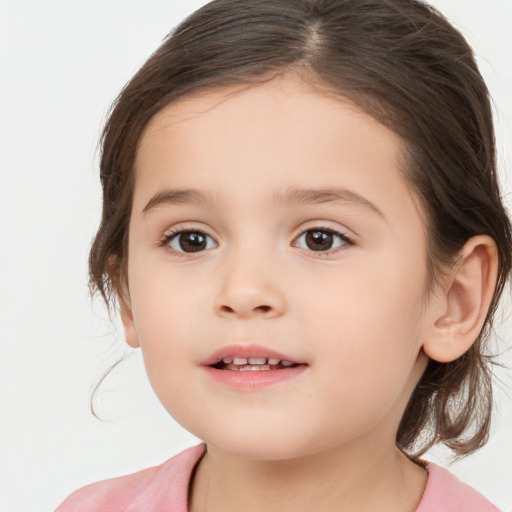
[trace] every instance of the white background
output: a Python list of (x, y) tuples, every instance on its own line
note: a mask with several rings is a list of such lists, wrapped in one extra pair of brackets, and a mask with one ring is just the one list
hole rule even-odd
[[(146, 379), (139, 352), (135, 352), (107, 379), (98, 397), (98, 409), (108, 421), (99, 421), (90, 414), (89, 401), (93, 386), (108, 367), (127, 351), (117, 321), (110, 325), (100, 301), (92, 305), (87, 293), (87, 252), (100, 215), (100, 190), (97, 166), (97, 141), (108, 107), (121, 88), (175, 24), (206, 1), (142, 0), (0, 0), (0, 512), (41, 512), (53, 510), (73, 489), (93, 481), (132, 472), (161, 462), (197, 441), (170, 418), (153, 394)], [(512, 86), (512, 0), (468, 0), (435, 0), (435, 4), (465, 33), (473, 47), (496, 104), (500, 166), (509, 207), (511, 186)], [(512, 511), (512, 382), (509, 369), (499, 373), (509, 394), (498, 391), (498, 408), (491, 443), (479, 453), (450, 467), (457, 474), (505, 510)], [(511, 345), (512, 321), (504, 319), (501, 350)], [(448, 464), (442, 452), (431, 455), (431, 459)], [(512, 365), (510, 354), (502, 359)]]

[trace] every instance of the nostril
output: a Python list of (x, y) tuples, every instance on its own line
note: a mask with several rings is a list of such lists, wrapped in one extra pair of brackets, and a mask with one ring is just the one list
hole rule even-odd
[(273, 307), (265, 304), (258, 306), (253, 307), (248, 304), (244, 306), (243, 303), (240, 307), (232, 306), (225, 304), (219, 305), (217, 310), (220, 314), (229, 315), (239, 315), (243, 316), (248, 315), (269, 315), (276, 309)]

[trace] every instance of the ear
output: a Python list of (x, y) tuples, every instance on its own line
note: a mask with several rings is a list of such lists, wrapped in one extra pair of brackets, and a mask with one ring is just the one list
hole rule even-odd
[(120, 299), (120, 314), (125, 333), (125, 338), (128, 345), (133, 348), (137, 348), (141, 346), (140, 345), (134, 323), (133, 318), (132, 312), (130, 308), (123, 299)]
[(498, 262), (496, 245), (493, 239), (486, 235), (480, 235), (470, 238), (460, 252), (454, 268), (450, 271), (442, 287), (432, 299), (431, 306), (434, 310), (423, 345), (423, 350), (427, 356), (439, 362), (448, 362), (453, 361), (465, 353), (472, 345), (479, 335), (487, 315), (496, 285)]
[(116, 256), (109, 256), (107, 264), (107, 272), (113, 288), (117, 296), (118, 300), (120, 314), (125, 333), (125, 338), (128, 345), (133, 348), (137, 348), (140, 346), (137, 333), (134, 324), (127, 281), (122, 272), (121, 267), (117, 262)]

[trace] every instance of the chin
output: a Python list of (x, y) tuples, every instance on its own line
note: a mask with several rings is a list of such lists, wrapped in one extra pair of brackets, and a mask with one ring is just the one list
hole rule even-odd
[(209, 431), (193, 433), (208, 445), (222, 452), (234, 457), (259, 461), (281, 461), (295, 459), (314, 452), (321, 451), (323, 447), (318, 446), (318, 437), (315, 441), (307, 436), (302, 436), (296, 430), (287, 428), (254, 428), (236, 429), (225, 427), (214, 429), (210, 426)]

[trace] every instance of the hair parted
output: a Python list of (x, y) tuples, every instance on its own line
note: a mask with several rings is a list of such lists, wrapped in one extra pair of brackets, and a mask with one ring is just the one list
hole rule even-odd
[(436, 443), (444, 443), (458, 455), (465, 455), (486, 444), (492, 411), (491, 359), (484, 353), (499, 299), (510, 274), (512, 238), (510, 222), (501, 200), (497, 174), (493, 123), (489, 94), (475, 62), (473, 52), (461, 34), (434, 8), (417, 0), (214, 0), (192, 14), (176, 27), (121, 92), (113, 106), (102, 136), (101, 178), (103, 190), (103, 216), (89, 256), (91, 291), (98, 291), (109, 305), (115, 304), (126, 277), (127, 247), (134, 179), (134, 165), (138, 144), (147, 124), (163, 107), (186, 95), (232, 85), (251, 85), (291, 72), (313, 86), (349, 99), (402, 138), (405, 148), (404, 178), (408, 181), (424, 213), (428, 237), (429, 285), (453, 262), (466, 241), (474, 235), (485, 234), (496, 240), (499, 262), (498, 281), (484, 327), (471, 349), (453, 363), (431, 361), (410, 399), (397, 433), (396, 445), (411, 456), (419, 456)]

